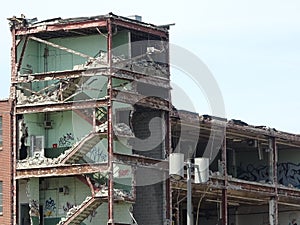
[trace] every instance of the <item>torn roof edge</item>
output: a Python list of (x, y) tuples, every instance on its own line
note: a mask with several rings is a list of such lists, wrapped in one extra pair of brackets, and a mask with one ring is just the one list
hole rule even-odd
[(158, 30), (165, 31), (169, 30), (169, 29), (171, 25), (175, 25), (174, 23), (170, 24), (162, 25), (155, 25), (151, 23), (146, 23), (132, 18), (116, 15), (111, 12), (105, 15), (101, 15), (86, 17), (73, 17), (62, 19), (64, 18), (58, 17), (52, 18), (40, 21), (38, 21), (36, 17), (32, 19), (27, 18), (23, 15), (20, 17), (13, 16), (12, 18), (8, 18), (8, 20), (18, 20), (19, 22), (23, 21), (27, 22), (28, 27), (35, 27), (44, 25), (59, 24), (74, 23), (78, 23), (88, 21), (98, 20), (110, 18), (117, 19), (124, 21), (126, 21), (140, 25), (150, 27)]
[(173, 116), (175, 117), (179, 117), (180, 119), (180, 115), (184, 116), (185, 115), (189, 116), (190, 119), (196, 119), (200, 121), (201, 122), (218, 121), (223, 123), (226, 127), (232, 125), (232, 126), (243, 127), (254, 129), (258, 132), (260, 133), (268, 131), (283, 135), (287, 135), (291, 137), (295, 137), (300, 138), (300, 134), (292, 133), (284, 131), (278, 130), (275, 128), (270, 127), (263, 125), (252, 125), (245, 122), (241, 120), (235, 119), (229, 119), (221, 117), (206, 114), (200, 115), (199, 113), (193, 112), (186, 110), (176, 110), (174, 113), (174, 107), (173, 110)]

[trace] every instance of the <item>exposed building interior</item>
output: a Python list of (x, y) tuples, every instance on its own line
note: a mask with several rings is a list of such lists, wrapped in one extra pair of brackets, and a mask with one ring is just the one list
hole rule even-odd
[(12, 81), (11, 85), (13, 150), (13, 208), (12, 216), (13, 224), (24, 225), (100, 225), (104, 224), (127, 225), (133, 224), (146, 225), (187, 225), (187, 184), (185, 179), (177, 180), (169, 177), (168, 158), (171, 152), (182, 152), (186, 160), (201, 157), (209, 157), (208, 182), (198, 184), (193, 182), (192, 195), (193, 224), (250, 225), (254, 223), (264, 225), (290, 224), (293, 220), (300, 222), (300, 185), (298, 156), (300, 148), (300, 136), (279, 131), (264, 126), (256, 127), (239, 120), (229, 120), (176, 109), (172, 106), (171, 97), (169, 54), (169, 25), (159, 26), (142, 22), (140, 17), (128, 18), (110, 14), (101, 16), (72, 18), (68, 19), (56, 18), (43, 21), (24, 18), (10, 18), (10, 27), (12, 35)]
[[(172, 149), (176, 149), (184, 154), (186, 158), (206, 157), (210, 159), (209, 168), (209, 180), (202, 184), (192, 183), (192, 196), (193, 224), (212, 224), (249, 225), (254, 223), (263, 225), (292, 224), (299, 220), (299, 193), (299, 152), (300, 140), (299, 135), (278, 131), (276, 129), (263, 126), (252, 126), (240, 120), (228, 120), (207, 115), (198, 116), (198, 114), (185, 111), (173, 111), (171, 116), (172, 120)], [(172, 179), (172, 211), (174, 224), (186, 224), (187, 207), (186, 202), (187, 190), (186, 179), (178, 180)], [(196, 149), (190, 153), (187, 149)]]
[(132, 224), (132, 220), (140, 224), (164, 224), (170, 214), (168, 201), (170, 192), (168, 181), (162, 178), (167, 177), (167, 170), (157, 169), (156, 164), (165, 160), (169, 146), (170, 80), (168, 58), (168, 27), (159, 27), (133, 19), (117, 16), (111, 13), (103, 16), (66, 19), (56, 18), (44, 21), (34, 21), (23, 18), (10, 18), (10, 26), (13, 38), (12, 57), (12, 92), (14, 100), (14, 125), (15, 139), (14, 150), (16, 158), (15, 183), (17, 190), (15, 194), (15, 215), (14, 224), (28, 225), (104, 224)]

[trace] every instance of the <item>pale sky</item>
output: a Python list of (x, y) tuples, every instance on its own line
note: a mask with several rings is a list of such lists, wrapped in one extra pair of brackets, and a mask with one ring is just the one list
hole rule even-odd
[[(110, 12), (123, 16), (137, 14), (142, 16), (143, 21), (158, 25), (176, 23), (170, 30), (170, 42), (178, 45), (190, 51), (205, 63), (215, 78), (221, 90), (225, 105), (227, 119), (239, 119), (254, 125), (264, 125), (284, 131), (295, 133), (300, 133), (300, 96), (299, 92), (300, 70), (300, 0), (215, 0), (181, 1), (140, 1), (135, 0), (87, 1), (40, 1), (34, 0), (16, 1), (7, 1), (1, 7), (0, 27), (2, 35), (0, 45), (1, 49), (0, 60), (1, 77), (0, 99), (8, 97), (10, 77), (10, 52), (11, 38), (6, 18), (23, 13), (28, 18), (36, 17), (40, 20), (58, 17), (64, 18), (100, 15)], [(173, 81), (191, 98), (195, 95), (196, 110), (201, 114), (210, 114), (209, 106), (205, 102), (202, 106), (198, 91), (174, 76)]]

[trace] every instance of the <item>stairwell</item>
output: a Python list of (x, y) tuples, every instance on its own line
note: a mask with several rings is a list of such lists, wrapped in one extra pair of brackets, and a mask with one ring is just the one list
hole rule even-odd
[(88, 135), (85, 137), (83, 139), (70, 149), (65, 152), (64, 155), (60, 156), (60, 162), (64, 164), (65, 163), (70, 163), (70, 164), (74, 163), (85, 156), (92, 148), (104, 138), (107, 136), (106, 132), (104, 131), (108, 129), (103, 128), (101, 131), (103, 132), (93, 132)]
[(62, 218), (58, 224), (59, 225), (78, 225), (82, 222), (95, 210), (105, 201), (103, 197), (100, 197), (96, 196), (92, 197), (88, 196), (80, 205), (76, 206), (75, 206), (69, 210), (65, 218)]
[[(74, 112), (79, 116), (85, 120), (92, 125), (93, 125), (93, 109), (91, 108), (87, 108), (89, 109), (74, 109), (73, 112)], [(97, 107), (95, 113), (96, 125), (98, 126), (106, 122), (107, 120), (107, 109), (104, 107)]]

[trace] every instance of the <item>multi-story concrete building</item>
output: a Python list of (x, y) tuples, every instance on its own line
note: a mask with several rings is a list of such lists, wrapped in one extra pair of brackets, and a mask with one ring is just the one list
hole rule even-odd
[[(283, 132), (264, 126), (251, 126), (240, 120), (230, 120), (184, 111), (178, 111), (171, 105), (170, 88), (168, 26), (157, 26), (141, 22), (138, 16), (133, 19), (109, 14), (101, 16), (65, 19), (57, 18), (41, 21), (22, 17), (9, 19), (12, 36), (12, 81), (11, 85), (12, 119), (12, 132), (7, 132), (10, 122), (8, 101), (3, 103), (7, 108), (2, 110), (3, 142), (0, 154), (5, 154), (0, 158), (13, 166), (2, 167), (5, 175), (1, 174), (3, 193), (1, 201), (3, 224), (9, 224), (10, 211), (13, 224), (23, 225), (82, 224), (137, 224), (141, 225), (186, 224), (187, 205), (186, 196), (186, 180), (169, 179), (167, 159), (172, 151), (184, 153), (185, 159), (193, 162), (195, 157), (209, 157), (209, 181), (192, 185), (192, 207), (194, 224), (216, 225), (292, 224), (299, 220), (300, 194), (300, 166), (299, 162), (300, 136)], [(7, 206), (11, 198), (9, 191), (11, 176), (13, 176), (12, 208)], [(11, 143), (12, 155), (6, 151)]]
[(12, 141), (11, 128), (11, 108), (9, 100), (0, 100), (0, 224), (8, 225), (12, 224), (12, 202), (13, 198), (12, 191), (13, 193), (12, 182), (12, 177), (13, 171), (11, 165), (13, 165), (12, 159), (11, 148)]
[(10, 27), (12, 35), (12, 91), (14, 122), (14, 139), (13, 152), (16, 158), (15, 183), (17, 188), (14, 201), (14, 224), (26, 225), (42, 224), (46, 225), (59, 224), (131, 224), (135, 220), (140, 224), (164, 224), (170, 218), (170, 188), (167, 180), (167, 170), (157, 166), (161, 162), (163, 163), (168, 154), (170, 138), (169, 115), (170, 109), (169, 92), (170, 88), (168, 56), (168, 26), (161, 27), (141, 22), (138, 16), (132, 19), (110, 14), (104, 16), (64, 19), (56, 18), (38, 22), (23, 17), (10, 19)]

